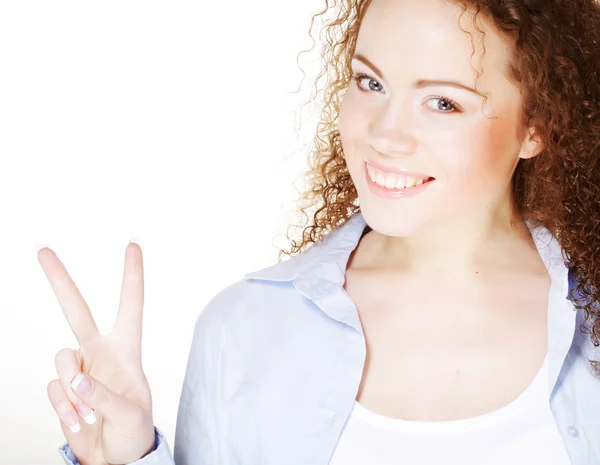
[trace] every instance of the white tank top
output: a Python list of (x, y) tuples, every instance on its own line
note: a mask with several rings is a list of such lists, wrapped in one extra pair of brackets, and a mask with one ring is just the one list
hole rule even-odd
[(400, 464), (427, 465), (529, 465), (533, 464), (556, 465), (571, 465), (561, 437), (552, 416), (548, 402), (547, 371), (547, 354), (540, 370), (530, 385), (514, 400), (500, 409), (482, 415), (464, 419), (448, 421), (412, 421), (387, 417), (367, 409), (356, 402), (340, 436), (329, 465), (396, 465)]

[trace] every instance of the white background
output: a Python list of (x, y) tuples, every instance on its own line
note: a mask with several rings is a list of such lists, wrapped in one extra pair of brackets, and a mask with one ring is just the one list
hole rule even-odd
[[(313, 126), (299, 120), (313, 118), (309, 106), (301, 111), (301, 104), (309, 99), (319, 59), (318, 43), (310, 53), (297, 54), (314, 46), (309, 31), (311, 16), (325, 6), (323, 1), (280, 2), (100, 1), (2, 1), (0, 16), (0, 414), (1, 427), (0, 462), (4, 464), (62, 464), (57, 448), (65, 442), (59, 421), (47, 397), (46, 384), (57, 376), (53, 358), (62, 347), (79, 348), (37, 258), (37, 245), (46, 244), (58, 254), (89, 305), (101, 333), (110, 332), (116, 315), (126, 246), (133, 236), (141, 242), (145, 268), (145, 297), (143, 339), (143, 365), (153, 393), (155, 424), (164, 432), (173, 451), (177, 408), (195, 320), (213, 295), (248, 272), (276, 263), (278, 246), (286, 246), (286, 226), (297, 219), (294, 210)], [(303, 82), (301, 68), (308, 73)]]

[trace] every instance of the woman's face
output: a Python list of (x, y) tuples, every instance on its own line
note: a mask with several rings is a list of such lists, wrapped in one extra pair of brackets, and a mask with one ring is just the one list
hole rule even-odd
[[(344, 155), (359, 196), (361, 210), (368, 224), (374, 229), (387, 236), (410, 236), (442, 224), (457, 221), (465, 228), (487, 215), (490, 219), (509, 204), (510, 180), (519, 159), (534, 156), (538, 147), (534, 135), (519, 129), (521, 105), (520, 89), (508, 80), (511, 48), (479, 15), (479, 25), (485, 32), (485, 54), (481, 62), (482, 43), (480, 35), (472, 26), (472, 14), (464, 13), (460, 26), (473, 34), (473, 46), (469, 34), (460, 29), (458, 22), (462, 7), (439, 0), (373, 0), (366, 13), (360, 28), (352, 69), (354, 75), (364, 74), (368, 76), (350, 82), (340, 107), (339, 126)], [(401, 172), (410, 172), (436, 178), (420, 187), (420, 193), (393, 198), (379, 196), (370, 189), (365, 173), (367, 161)], [(478, 90), (489, 95), (486, 104), (482, 106), (483, 96), (459, 86), (475, 88), (476, 68), (484, 70), (478, 81)], [(392, 178), (398, 188), (406, 177)], [(445, 80), (454, 84), (434, 83)], [(409, 195), (411, 188), (403, 190)]]

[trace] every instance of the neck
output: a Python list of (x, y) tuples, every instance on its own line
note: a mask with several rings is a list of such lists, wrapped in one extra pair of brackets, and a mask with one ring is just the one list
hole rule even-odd
[(410, 236), (404, 237), (386, 236), (371, 230), (370, 254), (374, 261), (383, 267), (413, 274), (426, 276), (433, 274), (454, 277), (467, 275), (472, 276), (488, 269), (511, 269), (522, 258), (533, 257), (537, 252), (526, 224), (523, 218), (512, 216), (509, 204), (492, 211), (488, 211), (484, 214), (477, 212), (441, 223)]

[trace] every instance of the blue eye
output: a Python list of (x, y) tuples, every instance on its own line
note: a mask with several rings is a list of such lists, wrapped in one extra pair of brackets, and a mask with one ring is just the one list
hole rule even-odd
[(460, 112), (458, 105), (452, 100), (446, 97), (439, 95), (437, 96), (433, 96), (427, 101), (435, 100), (439, 100), (437, 101), (444, 103), (447, 107), (448, 105), (453, 108), (450, 110), (452, 111), (448, 111), (441, 109), (434, 110), (443, 113), (449, 113)]
[[(373, 79), (369, 76), (363, 73), (358, 73), (354, 75), (352, 75), (352, 78), (356, 81), (357, 85), (358, 88), (364, 91), (365, 89), (360, 86), (360, 82), (364, 79), (367, 79), (376, 83), (379, 83), (374, 79)], [(370, 90), (375, 90), (371, 88), (370, 88)]]
[[(379, 92), (382, 90), (382, 86), (378, 82), (370, 76), (364, 73), (358, 73), (351, 76), (356, 82), (357, 87), (364, 92), (374, 91), (375, 92)], [(443, 103), (446, 109), (442, 109), (438, 108), (433, 110), (439, 113), (458, 113), (462, 112), (459, 105), (451, 99), (442, 95), (437, 95), (429, 98), (428, 102), (432, 100), (437, 100)], [(370, 81), (369, 83), (369, 90), (367, 90), (361, 86), (361, 81), (366, 80)], [(371, 82), (377, 83), (375, 86), (370, 86)], [(379, 87), (379, 89), (372, 88), (374, 87)]]

